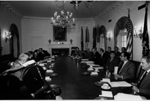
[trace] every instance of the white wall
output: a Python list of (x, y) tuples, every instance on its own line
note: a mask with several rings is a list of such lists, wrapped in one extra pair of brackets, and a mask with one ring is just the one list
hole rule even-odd
[[(57, 42), (54, 42), (53, 39), (53, 29), (51, 23), (50, 18), (45, 18), (29, 17), (24, 17), (21, 22), (22, 24), (22, 48), (23, 52), (28, 52), (26, 51), (32, 50), (31, 42), (31, 38), (29, 37), (35, 36), (39, 36), (43, 37), (44, 41), (43, 39), (43, 46), (40, 47), (47, 50), (48, 50), (48, 40), (51, 39), (51, 44), (57, 44)], [(93, 47), (92, 46), (92, 41), (93, 43), (92, 39), (93, 27), (95, 24), (93, 19), (89, 18), (90, 19), (76, 19), (76, 26), (72, 29), (68, 30), (67, 35), (67, 41), (63, 43), (66, 44), (70, 44), (70, 39), (74, 40), (73, 41), (73, 45), (76, 46), (78, 46), (80, 49), (81, 41), (81, 26), (83, 26), (84, 34), (85, 37), (85, 30), (86, 26), (88, 26), (90, 35), (90, 39), (89, 48)], [(84, 39), (85, 41), (85, 38)]]
[[(115, 27), (116, 22), (122, 17), (124, 16), (128, 16), (127, 8), (128, 9), (129, 7), (130, 11), (130, 17), (134, 26), (138, 26), (139, 24), (142, 25), (144, 24), (144, 21), (145, 9), (138, 10), (138, 6), (139, 6), (145, 3), (144, 1), (125, 1), (119, 6), (118, 6), (113, 10), (106, 14), (102, 17), (101, 18), (99, 17), (95, 17), (95, 23), (100, 25), (104, 25), (106, 28), (108, 32), (109, 30), (113, 32)], [(133, 45), (133, 59), (139, 61), (140, 61), (140, 60), (142, 56), (142, 40), (141, 40), (138, 38), (134, 38)], [(113, 50), (114, 44), (114, 37), (110, 40), (112, 41), (107, 41), (107, 46), (111, 46)], [(149, 26), (150, 26), (149, 23), (149, 17), (150, 13), (149, 15), (148, 13), (148, 33), (150, 33)], [(112, 20), (109, 24), (108, 21), (109, 19), (113, 19)], [(148, 8), (148, 9), (150, 8), (150, 4)], [(149, 11), (147, 12), (149, 13)]]
[[(1, 36), (1, 44), (3, 48), (2, 53), (2, 55), (7, 54), (11, 53), (10, 52), (10, 50), (9, 41), (5, 42), (5, 38), (4, 35), (6, 31), (9, 31), (10, 26), (12, 23), (16, 24), (17, 28), (18, 26), (19, 35), (21, 33), (20, 28), (21, 30), (21, 18), (16, 15), (7, 8), (6, 9), (5, 5), (0, 4), (0, 22)], [(19, 36), (20, 38), (22, 37), (20, 36)], [(20, 44), (21, 46), (21, 43)]]

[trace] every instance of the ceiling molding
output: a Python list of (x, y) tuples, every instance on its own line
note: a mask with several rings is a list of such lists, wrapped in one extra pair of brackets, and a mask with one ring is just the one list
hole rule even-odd
[(1, 1), (0, 4), (1, 7), (3, 7), (11, 13), (20, 18), (24, 17), (23, 16), (20, 12), (15, 9), (12, 5), (7, 2)]
[(108, 7), (97, 16), (96, 17), (102, 18), (103, 17), (112, 11), (114, 11), (117, 7), (121, 6), (124, 2), (125, 1), (117, 1), (117, 2), (112, 4), (112, 5)]

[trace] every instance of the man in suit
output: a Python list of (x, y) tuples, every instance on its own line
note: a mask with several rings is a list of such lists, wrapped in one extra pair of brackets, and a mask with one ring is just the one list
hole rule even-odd
[(116, 52), (112, 51), (110, 53), (110, 58), (109, 58), (104, 66), (104, 68), (105, 68), (111, 73), (115, 72), (114, 71), (114, 67), (119, 65), (119, 62), (117, 58), (116, 60), (115, 53)]
[(138, 82), (137, 83), (137, 84), (132, 87), (133, 91), (138, 94), (144, 96), (148, 99), (150, 99), (150, 72), (149, 74), (150, 70), (150, 56), (144, 56), (143, 58), (142, 56), (141, 63), (142, 69), (144, 70), (139, 78)]
[(109, 57), (105, 52), (103, 48), (100, 48), (100, 61), (99, 62), (100, 66), (104, 66), (106, 63)]
[(121, 59), (121, 61), (119, 65), (118, 72), (117, 74), (114, 74), (114, 79), (117, 80), (128, 80), (126, 81), (131, 80), (134, 78), (135, 72), (135, 67), (134, 63), (133, 63), (129, 60), (128, 60), (130, 56), (129, 53), (125, 52), (122, 52), (120, 57)]
[(95, 62), (97, 64), (98, 64), (100, 59), (100, 55), (97, 51), (97, 48), (93, 48), (92, 51), (92, 56), (91, 60)]

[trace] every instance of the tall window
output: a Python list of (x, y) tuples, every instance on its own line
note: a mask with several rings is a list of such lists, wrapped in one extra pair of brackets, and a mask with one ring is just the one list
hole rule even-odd
[(106, 49), (104, 47), (104, 38), (103, 34), (101, 34), (100, 39), (100, 48)]
[(128, 36), (124, 35), (123, 35), (121, 39), (121, 45), (122, 47), (126, 47), (127, 43), (127, 39), (125, 38)]

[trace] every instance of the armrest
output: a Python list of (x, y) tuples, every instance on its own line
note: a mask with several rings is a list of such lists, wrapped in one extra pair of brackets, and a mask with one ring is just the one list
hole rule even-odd
[(39, 90), (38, 89), (35, 93), (31, 93), (31, 95), (33, 98), (37, 98), (35, 97), (37, 96), (41, 93), (45, 91), (49, 88), (47, 85), (42, 86)]

